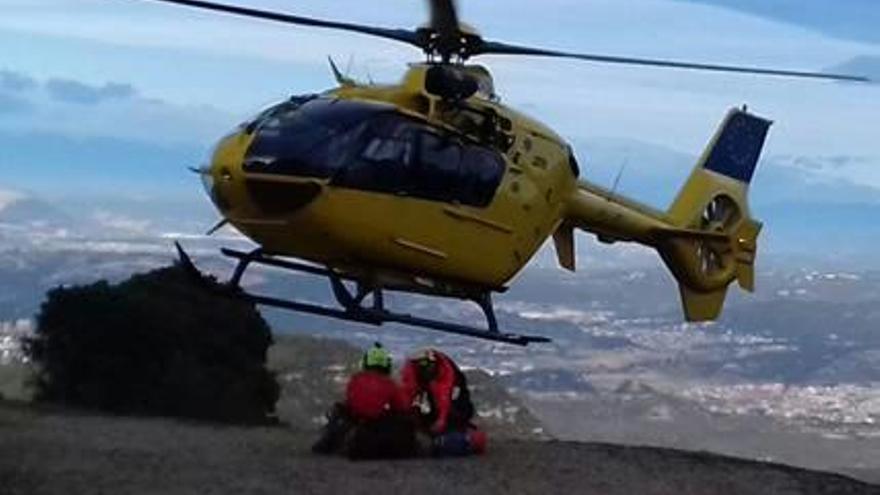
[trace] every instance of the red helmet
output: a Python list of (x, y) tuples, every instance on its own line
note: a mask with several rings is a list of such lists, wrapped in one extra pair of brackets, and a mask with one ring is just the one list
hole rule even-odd
[(427, 349), (422, 351), (414, 358), (411, 360), (415, 363), (417, 370), (417, 375), (420, 382), (425, 383), (432, 381), (436, 377), (439, 359), (437, 351), (433, 349)]

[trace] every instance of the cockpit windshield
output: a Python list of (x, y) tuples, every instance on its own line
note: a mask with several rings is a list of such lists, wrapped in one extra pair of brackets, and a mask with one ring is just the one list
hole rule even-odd
[(491, 201), (504, 173), (504, 161), (500, 154), (488, 148), (464, 142), (455, 136), (440, 133), (435, 129), (417, 120), (398, 113), (391, 106), (334, 99), (318, 98), (302, 102), (287, 102), (267, 111), (254, 125), (255, 138), (246, 156), (245, 170), (251, 172), (325, 178), (334, 186), (409, 196), (431, 200), (453, 202), (480, 207), (487, 206)]

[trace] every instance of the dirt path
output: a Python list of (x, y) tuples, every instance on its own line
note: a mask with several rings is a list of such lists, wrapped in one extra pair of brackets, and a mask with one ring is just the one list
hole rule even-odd
[(490, 454), (482, 458), (353, 463), (342, 459), (316, 458), (307, 451), (313, 432), (287, 428), (240, 428), (187, 423), (162, 419), (118, 418), (0, 403), (0, 493), (6, 495), (29, 494), (243, 494), (376, 493), (463, 494), (478, 493), (649, 494), (880, 494), (880, 489), (840, 476), (743, 461), (711, 455), (609, 445), (550, 442), (505, 441), (494, 444)]

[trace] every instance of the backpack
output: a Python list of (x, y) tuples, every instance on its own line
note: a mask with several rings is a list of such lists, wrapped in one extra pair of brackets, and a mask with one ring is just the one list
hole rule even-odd
[(456, 384), (453, 390), (452, 404), (449, 425), (458, 429), (464, 429), (468, 427), (475, 414), (475, 408), (471, 399), (470, 392), (466, 376), (459, 368), (455, 362), (451, 361), (455, 374), (455, 378)]

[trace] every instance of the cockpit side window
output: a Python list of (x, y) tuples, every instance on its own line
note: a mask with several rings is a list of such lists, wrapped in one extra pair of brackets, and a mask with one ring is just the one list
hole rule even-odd
[(465, 168), (461, 175), (458, 190), (462, 203), (478, 206), (485, 206), (491, 202), (503, 176), (505, 165), (503, 159), (497, 152), (479, 146), (466, 146), (463, 161)]
[(414, 169), (416, 176), (413, 182), (415, 188), (413, 195), (430, 199), (459, 203), (471, 206), (484, 207), (490, 203), (499, 185), (504, 173), (504, 160), (498, 153), (485, 147), (465, 143), (455, 137), (437, 134), (432, 130), (423, 130), (418, 137), (419, 149), (417, 165)]
[(376, 163), (390, 162), (399, 163), (407, 163), (410, 159), (412, 143), (408, 141), (399, 139), (379, 137), (372, 137), (360, 157), (366, 161)]
[(375, 117), (366, 123), (355, 146), (356, 151), (349, 161), (332, 179), (333, 184), (342, 187), (399, 194), (407, 192), (407, 180), (411, 173), (410, 169), (413, 161), (413, 136), (415, 124), (388, 114)]
[(504, 173), (504, 162), (500, 155), (488, 149), (464, 143), (456, 137), (440, 134), (424, 125), (399, 116), (384, 116), (381, 120), (368, 126), (358, 159), (347, 165), (333, 180), (333, 185), (358, 189), (386, 192), (430, 200), (459, 203), (471, 206), (484, 207), (490, 203)]
[(419, 146), (419, 164), (416, 183), (418, 191), (414, 191), (415, 195), (431, 199), (446, 201), (459, 201), (456, 192), (457, 183), (462, 174), (462, 146), (458, 141), (447, 137), (443, 137), (428, 131), (420, 132)]

